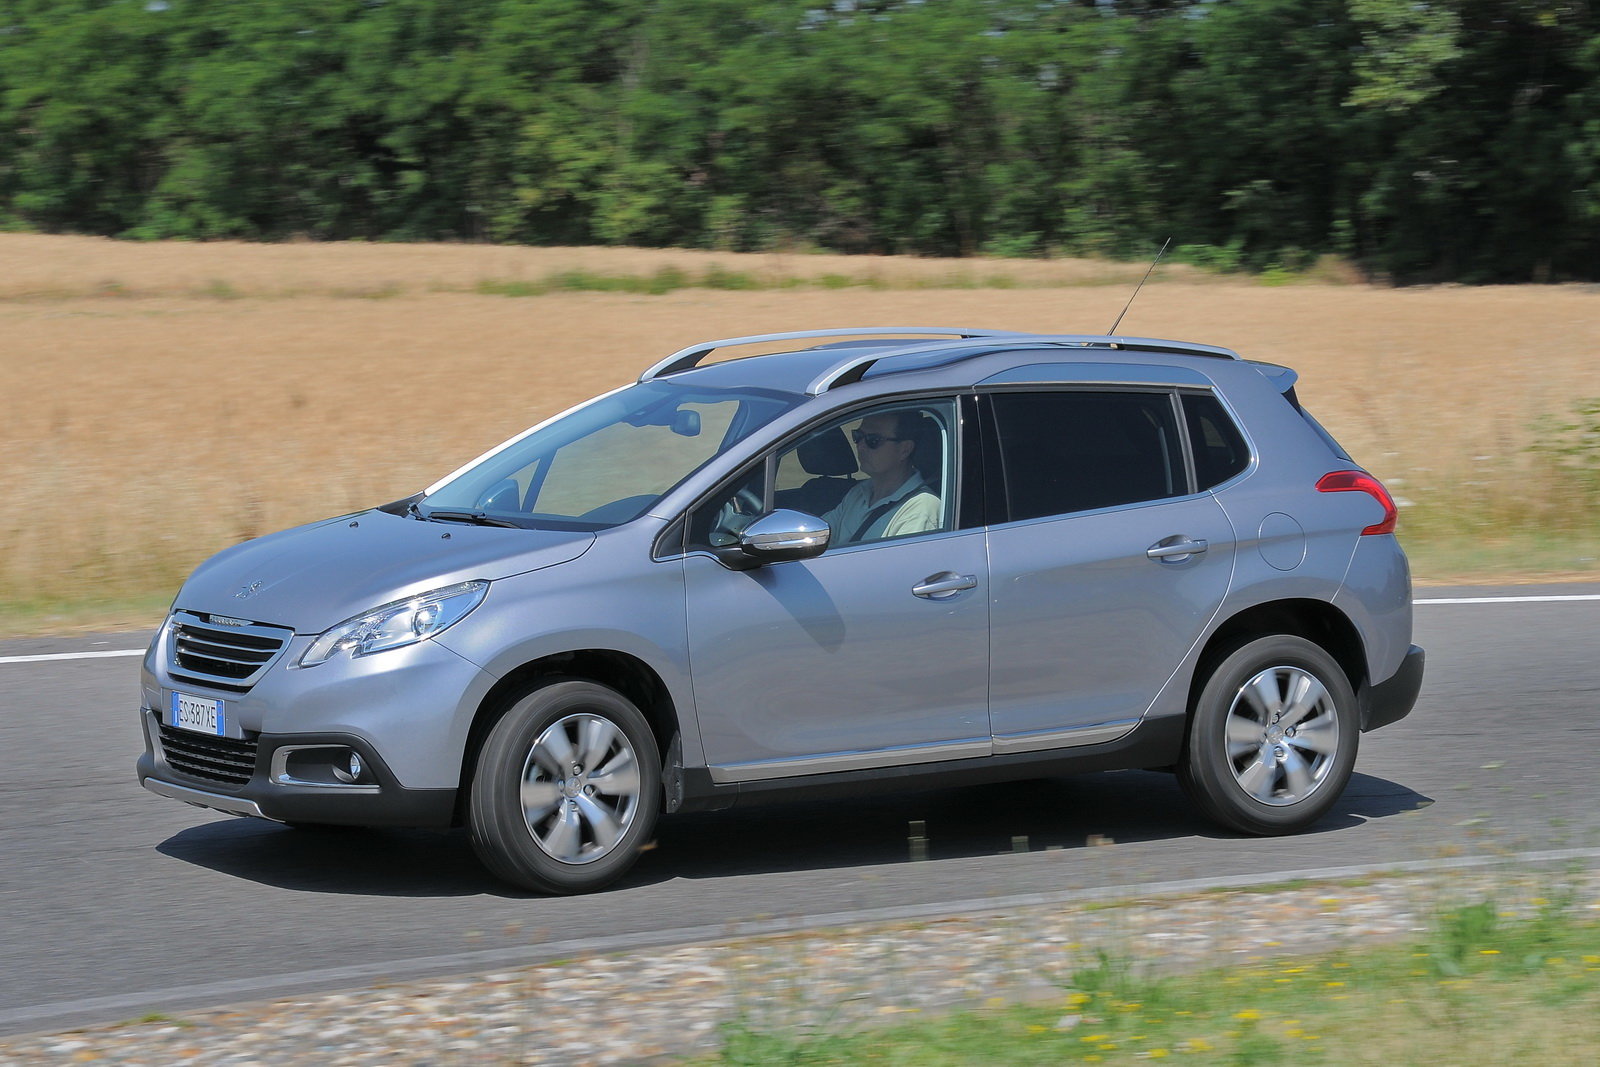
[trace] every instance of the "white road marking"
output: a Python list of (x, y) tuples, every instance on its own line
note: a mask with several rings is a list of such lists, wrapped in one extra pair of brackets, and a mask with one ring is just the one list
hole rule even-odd
[(118, 658), (144, 655), (145, 649), (133, 649), (129, 650), (95, 651), (0, 657), (0, 664), (11, 663), (28, 663), (97, 658)]
[[(1426, 606), (1456, 604), (1495, 604), (1600, 601), (1600, 594), (1578, 594), (1570, 595), (1497, 596), (1479, 597), (1426, 598), (1412, 600), (1415, 606)], [(0, 657), (0, 664), (45, 662), (100, 658), (118, 658), (144, 655), (145, 649), (130, 649), (109, 651), (92, 651)]]
[(1559, 602), (1600, 601), (1600, 593), (1579, 595), (1500, 596), (1484, 597), (1467, 597), (1424, 599), (1414, 599), (1413, 605), (1472, 604), (1497, 604), (1520, 603)]

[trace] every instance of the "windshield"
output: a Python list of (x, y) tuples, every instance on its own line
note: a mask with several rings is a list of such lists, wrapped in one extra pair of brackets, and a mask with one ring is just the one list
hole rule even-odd
[(591, 403), (543, 427), (494, 454), (421, 500), (413, 512), (421, 517), (546, 529), (597, 530), (627, 522), (645, 513), (662, 496), (706, 463), (792, 406), (798, 398), (752, 390), (703, 390), (654, 381), (641, 383)]

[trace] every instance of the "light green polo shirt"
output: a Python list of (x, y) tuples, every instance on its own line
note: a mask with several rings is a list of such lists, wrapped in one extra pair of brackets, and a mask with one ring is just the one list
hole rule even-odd
[[(870, 503), (871, 480), (861, 481), (851, 488), (835, 508), (821, 516), (831, 527), (831, 544), (847, 544), (907, 535), (940, 529), (942, 519), (942, 503), (933, 492), (916, 492), (925, 482), (923, 476), (914, 470), (909, 478), (886, 499)], [(885, 510), (860, 537), (852, 536), (870, 514), (887, 500), (900, 501), (899, 506)]]

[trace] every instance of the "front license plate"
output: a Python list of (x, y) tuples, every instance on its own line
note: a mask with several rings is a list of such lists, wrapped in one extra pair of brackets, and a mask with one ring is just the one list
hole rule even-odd
[(170, 724), (181, 729), (218, 736), (225, 736), (225, 722), (222, 701), (191, 696), (174, 691), (171, 695)]

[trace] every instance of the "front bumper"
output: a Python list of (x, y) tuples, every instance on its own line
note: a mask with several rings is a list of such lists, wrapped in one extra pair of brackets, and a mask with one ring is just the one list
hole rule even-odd
[[(453, 788), (408, 788), (401, 785), (386, 764), (363, 738), (345, 734), (256, 735), (237, 745), (254, 745), (254, 762), (246, 782), (223, 781), (190, 773), (168, 760), (157, 713), (145, 708), (142, 714), (146, 747), (136, 766), (139, 783), (154, 794), (216, 811), (292, 823), (370, 826), (450, 827), (455, 814), (457, 790)], [(310, 767), (317, 753), (359, 753), (363, 768), (361, 780), (354, 783), (309, 780), (295, 760), (307, 755)]]
[(1411, 712), (1419, 695), (1424, 671), (1425, 653), (1423, 649), (1411, 644), (1398, 670), (1388, 679), (1375, 685), (1364, 685), (1360, 694), (1363, 732), (1374, 730), (1404, 718)]

